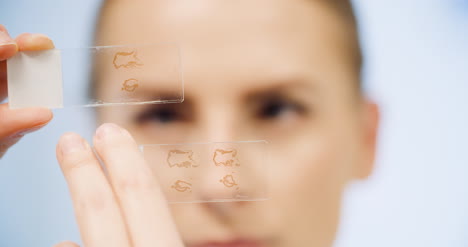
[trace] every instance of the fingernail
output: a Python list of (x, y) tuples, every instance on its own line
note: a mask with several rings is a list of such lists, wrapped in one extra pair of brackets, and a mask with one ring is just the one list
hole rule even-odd
[(61, 150), (64, 155), (76, 152), (85, 150), (86, 147), (85, 142), (79, 135), (72, 133), (71, 134), (67, 134), (63, 136), (62, 137), (59, 143), (60, 143)]
[[(54, 48), (54, 44), (53, 43), (46, 35), (40, 34), (31, 34), (27, 36), (26, 35), (25, 42), (29, 43), (30, 49), (36, 49), (41, 50), (48, 49), (52, 49)], [(47, 42), (47, 45), (44, 43)]]
[(45, 39), (49, 40), (49, 39), (46, 35), (38, 33), (34, 33), (30, 35), (29, 38), (29, 39), (34, 40), (41, 39)]
[(96, 137), (98, 140), (102, 140), (110, 136), (115, 135), (122, 134), (121, 128), (115, 124), (111, 123), (106, 123), (102, 125), (96, 130)]
[(123, 128), (121, 128), (122, 134), (133, 139), (133, 137), (128, 130), (127, 130)]
[(0, 45), (8, 45), (15, 44), (14, 40), (12, 39), (6, 31), (1, 31), (0, 29)]

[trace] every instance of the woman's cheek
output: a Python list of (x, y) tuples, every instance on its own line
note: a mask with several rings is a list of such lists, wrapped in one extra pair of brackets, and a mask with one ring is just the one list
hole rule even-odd
[[(275, 161), (272, 165), (272, 175), (270, 179), (270, 186), (273, 200), (271, 202), (278, 214), (282, 214), (282, 225), (287, 226), (284, 230), (289, 237), (296, 236), (299, 238), (307, 237), (320, 239), (324, 237), (319, 234), (328, 234), (336, 229), (339, 212), (340, 199), (343, 187), (343, 180), (337, 171), (341, 168), (339, 148), (324, 135), (309, 136), (288, 145), (282, 145), (283, 149), (276, 149), (276, 153), (269, 158)], [(304, 229), (308, 229), (308, 234), (298, 234)]]

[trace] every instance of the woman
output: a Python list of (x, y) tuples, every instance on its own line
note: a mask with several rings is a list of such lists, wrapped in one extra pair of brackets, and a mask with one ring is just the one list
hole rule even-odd
[[(173, 1), (141, 0), (135, 1), (116, 0), (105, 2), (99, 16), (96, 44), (101, 45), (177, 41), (183, 49), (185, 89), (185, 102), (180, 104), (103, 108), (99, 112), (99, 121), (107, 123), (97, 129), (93, 144), (109, 174), (106, 178), (88, 143), (77, 134), (66, 133), (57, 144), (57, 157), (69, 186), (84, 246), (139, 246), (241, 247), (332, 246), (337, 228), (342, 194), (346, 184), (353, 180), (366, 178), (371, 173), (375, 150), (378, 116), (377, 106), (366, 100), (360, 90), (360, 54), (355, 23), (350, 3), (346, 1), (262, 0), (177, 2)], [(269, 141), (270, 201), (260, 202), (189, 204), (168, 206), (149, 167), (138, 150), (136, 143), (158, 143), (247, 140), (264, 139)], [(3, 104), (0, 119), (3, 150), (15, 143), (27, 131), (34, 130), (51, 120), (51, 112), (45, 109), (10, 110)], [(45, 36), (25, 34), (13, 41), (3, 28), (0, 50), (0, 61), (6, 60), (18, 50), (53, 49), (53, 43)], [(106, 94), (107, 84), (98, 82), (94, 87), (96, 95)], [(76, 246), (72, 243), (62, 243), (57, 246)], [(5, 77), (2, 72), (2, 84), (5, 88)], [(156, 83), (150, 90), (158, 90)]]

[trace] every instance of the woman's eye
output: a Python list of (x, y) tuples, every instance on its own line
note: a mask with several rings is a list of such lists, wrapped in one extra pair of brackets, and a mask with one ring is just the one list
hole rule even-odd
[(272, 100), (274, 101), (269, 101), (263, 104), (260, 109), (258, 113), (258, 117), (262, 119), (271, 119), (283, 117), (288, 116), (290, 116), (290, 114), (299, 114), (303, 112), (303, 108), (299, 105), (295, 103), (286, 101), (284, 100)]
[(144, 112), (140, 114), (137, 118), (138, 123), (142, 123), (155, 122), (159, 123), (166, 124), (176, 121), (180, 121), (181, 120), (181, 116), (180, 115), (176, 110), (172, 109), (163, 108), (161, 109), (151, 109)]

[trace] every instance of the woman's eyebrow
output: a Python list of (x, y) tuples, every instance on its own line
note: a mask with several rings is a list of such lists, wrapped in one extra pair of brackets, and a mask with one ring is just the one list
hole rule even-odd
[(138, 86), (133, 93), (136, 97), (152, 97), (169, 100), (180, 99), (184, 97), (184, 86), (180, 83), (171, 83), (167, 82), (161, 83), (157, 83), (150, 81), (144, 81), (138, 82)]
[(296, 80), (292, 81), (284, 81), (273, 83), (269, 83), (269, 85), (263, 85), (256, 88), (250, 90), (245, 93), (245, 97), (248, 99), (251, 99), (264, 96), (279, 95), (290, 93), (294, 93), (296, 92), (302, 94), (312, 95), (317, 93), (317, 87), (315, 84), (308, 81), (300, 80)]

